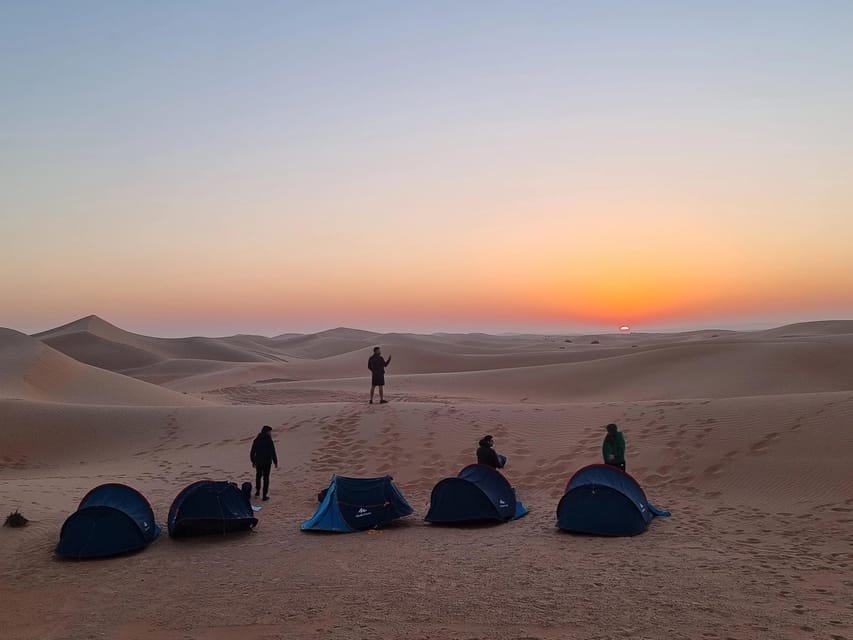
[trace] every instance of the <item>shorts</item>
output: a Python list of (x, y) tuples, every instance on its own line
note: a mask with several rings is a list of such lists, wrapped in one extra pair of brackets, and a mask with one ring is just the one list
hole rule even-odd
[(372, 383), (371, 381), (372, 386), (385, 386), (385, 381), (384, 374), (373, 374), (372, 377)]

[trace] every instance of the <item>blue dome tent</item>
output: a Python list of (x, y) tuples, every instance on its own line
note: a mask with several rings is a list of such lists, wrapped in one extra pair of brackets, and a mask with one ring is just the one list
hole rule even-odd
[(395, 485), (391, 476), (372, 478), (351, 478), (335, 475), (318, 508), (314, 515), (300, 526), (303, 531), (353, 532), (375, 528), (411, 514), (413, 510)]
[(433, 489), (430, 501), (430, 507), (425, 520), (434, 523), (468, 523), (493, 521), (504, 522), (522, 517), (529, 512), (516, 498), (515, 491), (502, 473), (491, 467), (479, 464), (472, 464), (462, 469), (457, 476), (441, 480)]
[(662, 511), (650, 504), (638, 482), (631, 476), (617, 467), (603, 464), (594, 464), (582, 468), (573, 475), (557, 508), (557, 526), (564, 530), (579, 533), (612, 536), (630, 536), (639, 534), (645, 531), (649, 523), (655, 516), (670, 516), (668, 512)]
[(155, 522), (153, 511), (145, 497), (129, 486), (111, 483), (99, 486), (91, 490), (81, 501), (77, 511), (67, 518), (61, 529), (59, 542), (56, 548), (57, 556), (80, 559), (112, 556), (142, 549), (159, 536), (160, 528)]
[(172, 502), (168, 518), (168, 532), (171, 537), (183, 537), (248, 530), (256, 526), (258, 521), (254, 516), (250, 497), (232, 482), (204, 480), (192, 484), (183, 489)]

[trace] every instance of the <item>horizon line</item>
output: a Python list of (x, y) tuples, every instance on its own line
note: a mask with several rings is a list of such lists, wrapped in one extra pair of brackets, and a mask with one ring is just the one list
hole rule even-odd
[(198, 338), (218, 339), (240, 336), (256, 336), (273, 339), (285, 336), (308, 336), (345, 330), (374, 334), (378, 337), (390, 335), (420, 335), (424, 336), (453, 335), (484, 335), (497, 337), (532, 336), (541, 337), (558, 336), (562, 337), (640, 335), (694, 333), (709, 331), (718, 331), (731, 333), (742, 332), (755, 332), (805, 324), (840, 322), (853, 322), (853, 318), (826, 318), (777, 323), (766, 321), (685, 326), (652, 326), (622, 331), (618, 327), (613, 329), (568, 327), (554, 330), (534, 329), (524, 329), (496, 331), (469, 329), (423, 331), (398, 329), (379, 331), (356, 326), (340, 325), (317, 330), (299, 331), (282, 331), (271, 335), (240, 331), (228, 334), (207, 334), (198, 333), (162, 335), (143, 329), (144, 333), (128, 329), (118, 324), (111, 322), (96, 314), (90, 314), (65, 323), (35, 332), (21, 331), (32, 337), (60, 330), (85, 321), (96, 320), (125, 332), (147, 337), (167, 339)]

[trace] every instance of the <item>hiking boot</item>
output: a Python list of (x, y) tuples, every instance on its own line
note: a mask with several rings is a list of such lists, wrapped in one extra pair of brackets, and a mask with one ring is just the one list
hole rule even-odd
[(380, 400), (380, 404), (387, 404), (389, 401), (382, 399), (384, 400)]
[(263, 496), (262, 500), (264, 501), (268, 501), (270, 499), (269, 496)]

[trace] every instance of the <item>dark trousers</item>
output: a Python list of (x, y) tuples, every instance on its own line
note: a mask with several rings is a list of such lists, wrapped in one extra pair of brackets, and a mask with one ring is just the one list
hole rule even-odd
[(256, 476), (255, 491), (257, 495), (261, 488), (261, 483), (263, 480), (263, 496), (267, 496), (269, 491), (269, 481), (272, 463), (270, 461), (265, 463), (260, 463), (256, 464)]

